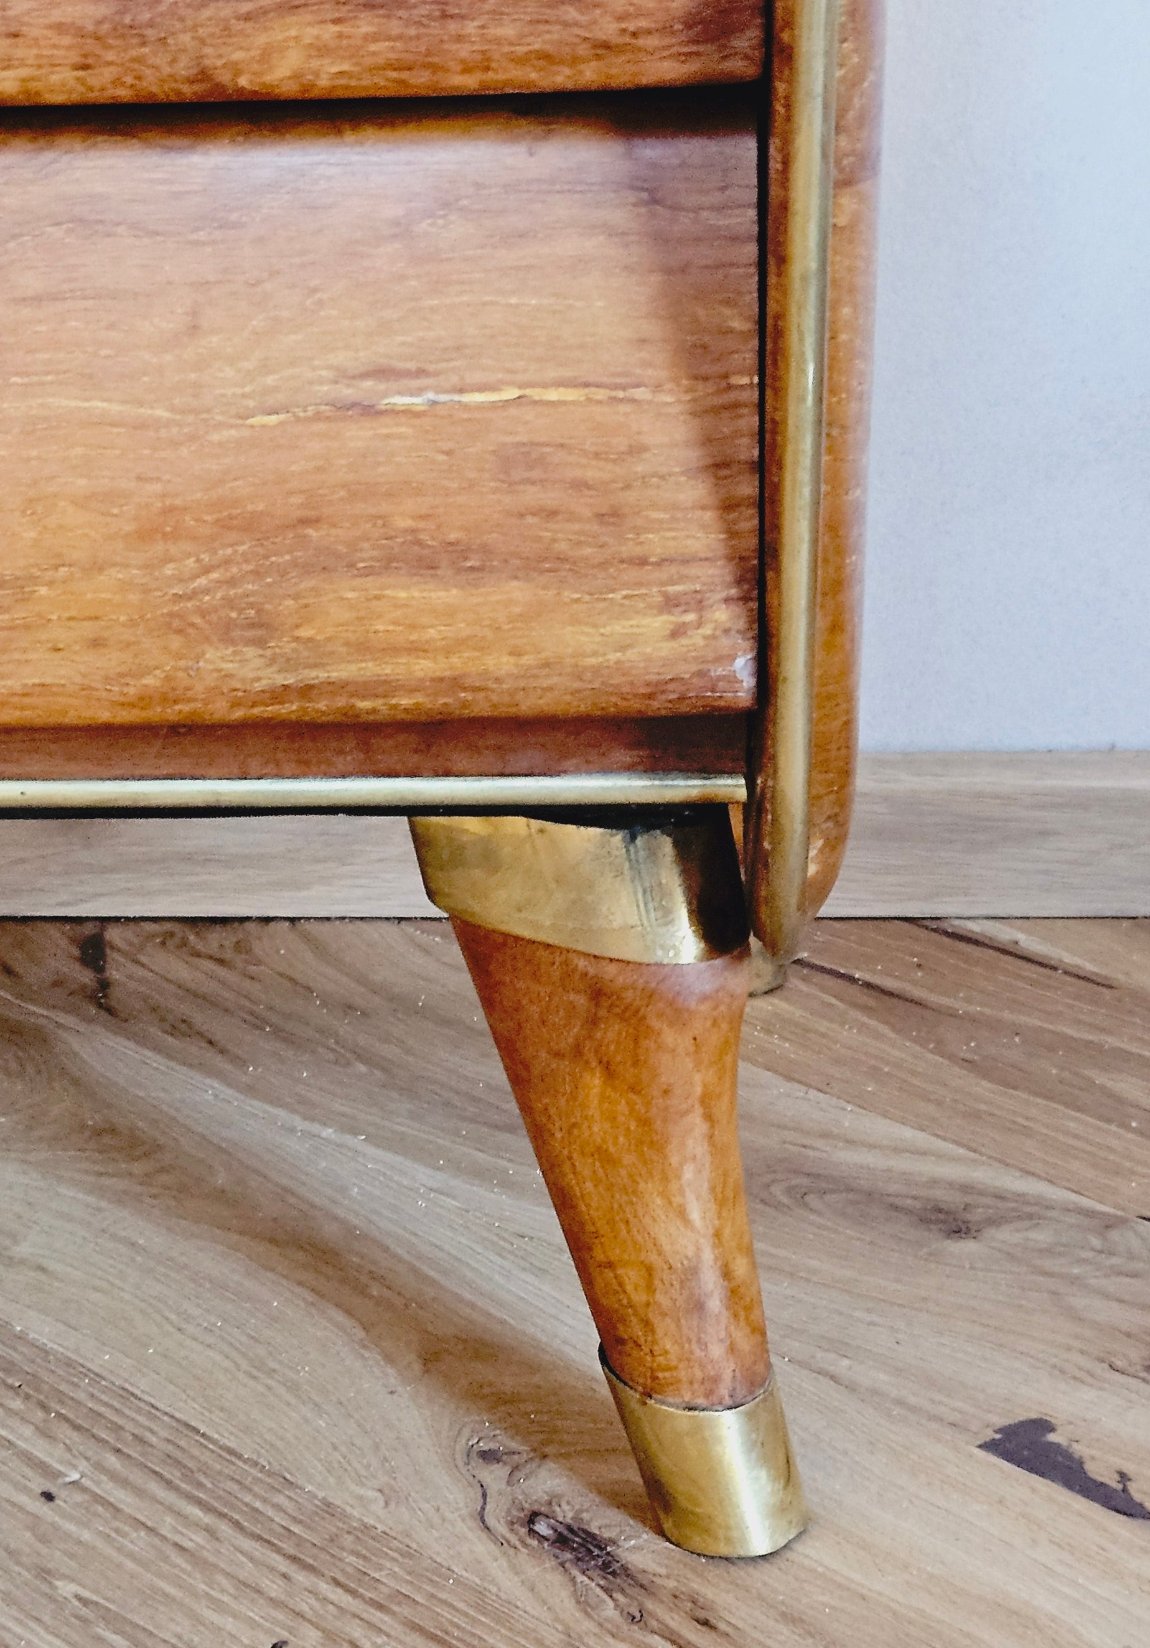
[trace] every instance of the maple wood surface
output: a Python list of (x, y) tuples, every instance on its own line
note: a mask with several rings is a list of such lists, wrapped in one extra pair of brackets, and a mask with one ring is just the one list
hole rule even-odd
[[(902, 924), (816, 924), (809, 953), (840, 976), (809, 972), (749, 1007), (740, 1103), (749, 1197), (780, 1384), (813, 1518), (809, 1532), (764, 1562), (700, 1561), (659, 1538), (595, 1357), (596, 1333), (458, 949), (445, 922), (40, 923), (0, 925), (0, 1639), (7, 1648), (90, 1648), (97, 1644), (319, 1648), (572, 1648), (760, 1648), (1142, 1648), (1150, 1603), (1150, 1442), (1146, 1421), (1150, 1180), (1150, 923), (1031, 922), (980, 947)], [(982, 1446), (1001, 1433), (1038, 1439), (1011, 1462)]]
[(296, 98), (574, 90), (753, 79), (761, 70), (763, 49), (762, 7), (754, 0), (524, 0), (182, 0), (175, 7), (163, 0), (4, 0), (0, 8), (0, 101), (11, 103), (209, 102), (239, 97)]
[(0, 503), (0, 727), (634, 716), (738, 712), (754, 702), (756, 634), (755, 137), (743, 93), (623, 98), (172, 115), (9, 113), (0, 123), (0, 314), (10, 317), (0, 436), (7, 471)]
[(694, 964), (650, 965), (612, 960), (495, 932), (453, 917), (453, 925), (570, 1248), (610, 1365), (631, 1386), (648, 1395), (705, 1407), (728, 1407), (746, 1401), (764, 1387), (770, 1370), (761, 1299), (747, 1214), (735, 1112), (739, 1037), (749, 984), (748, 952)]

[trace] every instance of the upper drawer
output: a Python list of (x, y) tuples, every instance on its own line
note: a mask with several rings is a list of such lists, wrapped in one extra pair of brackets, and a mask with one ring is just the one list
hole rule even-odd
[(756, 637), (756, 166), (752, 114), (733, 97), (642, 93), (606, 99), (328, 109), (325, 119), (101, 116), (7, 115), (0, 124), (0, 315), (5, 385), (0, 401), (0, 726), (693, 713), (741, 709), (753, 702)]
[(177, 0), (0, 0), (0, 103), (48, 104), (421, 95), (625, 88), (753, 79), (763, 67), (762, 0), (522, 0)]

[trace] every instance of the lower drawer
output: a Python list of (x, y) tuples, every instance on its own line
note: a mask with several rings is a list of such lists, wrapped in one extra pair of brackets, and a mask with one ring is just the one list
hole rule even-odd
[(752, 111), (740, 93), (441, 106), (354, 105), (196, 117), (8, 113), (0, 122), (0, 301), (6, 361), (0, 427), (5, 482), (0, 492), (0, 728), (291, 722), (392, 723), (463, 717), (648, 717), (744, 711), (753, 701), (756, 616), (756, 174)]

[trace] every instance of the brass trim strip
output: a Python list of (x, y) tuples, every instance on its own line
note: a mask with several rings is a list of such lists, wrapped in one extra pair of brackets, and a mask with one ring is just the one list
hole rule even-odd
[(373, 810), (403, 812), (440, 808), (479, 809), (566, 806), (675, 805), (694, 803), (736, 803), (745, 800), (746, 786), (742, 774), (660, 774), (596, 774), (468, 777), (238, 778), (0, 780), (0, 813), (33, 811), (90, 812), (223, 810), (254, 811)]
[(835, 110), (840, 10), (838, 0), (805, 0), (792, 7), (794, 34), (789, 98), (772, 100), (790, 106), (791, 124), (785, 167), (786, 210), (781, 301), (783, 332), (780, 354), (767, 392), (779, 395), (778, 450), (770, 472), (777, 475), (777, 544), (764, 546), (764, 582), (766, 606), (764, 687), (749, 835), (749, 894), (753, 928), (772, 957), (785, 963), (797, 947), (805, 913), (810, 847), (811, 750), (825, 420), (826, 369), (834, 167)]
[(739, 864), (727, 808), (715, 805), (671, 812), (655, 811), (569, 818), (495, 815), (411, 817), (410, 826), (428, 898), (447, 913), (491, 930), (621, 961), (683, 965), (734, 953), (746, 944), (748, 933)]
[(781, 1548), (805, 1528), (809, 1517), (792, 1453), (780, 1397), (773, 1376), (762, 1391), (741, 1406), (725, 1409), (680, 1408), (644, 1395), (616, 1376), (600, 1349), (601, 1364), (649, 1496), (664, 1534), (674, 1543), (699, 1554), (728, 1557), (764, 1556)]

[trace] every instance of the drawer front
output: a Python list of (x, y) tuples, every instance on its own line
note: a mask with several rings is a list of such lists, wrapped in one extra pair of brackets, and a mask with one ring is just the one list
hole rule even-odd
[(11, 103), (191, 102), (243, 98), (308, 98), (600, 89), (748, 80), (760, 74), (763, 55), (763, 7), (754, 0), (573, 0), (363, 0), (103, 0), (2, 0), (0, 101)]
[(669, 715), (740, 711), (753, 702), (756, 637), (756, 153), (750, 108), (643, 94), (588, 103), (488, 104), (459, 113), (345, 108), (313, 120), (6, 116), (0, 138), (0, 296), (6, 363), (0, 430), (6, 482), (0, 493), (0, 727), (430, 720), (455, 717)]

